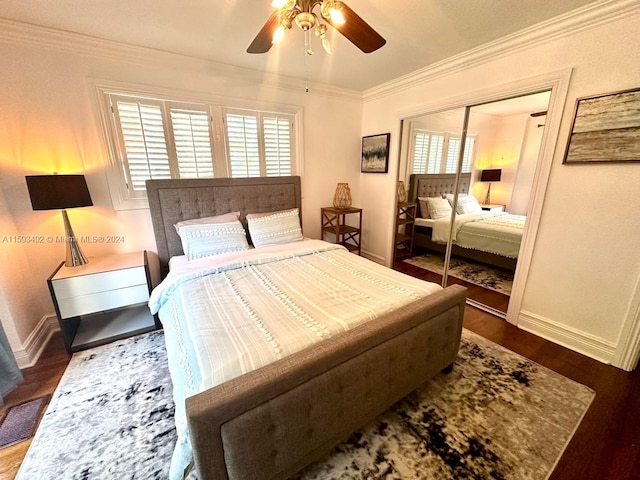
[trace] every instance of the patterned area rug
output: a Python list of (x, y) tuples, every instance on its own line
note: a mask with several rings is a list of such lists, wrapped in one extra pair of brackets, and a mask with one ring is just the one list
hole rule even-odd
[[(502, 268), (494, 267), (482, 263), (456, 257), (452, 257), (449, 268), (449, 275), (468, 282), (508, 295), (511, 293), (514, 272)], [(408, 263), (441, 275), (444, 270), (444, 264), (443, 256), (437, 255), (428, 254), (403, 260)]]
[[(506, 479), (543, 479), (548, 476), (586, 411), (594, 395), (591, 390), (463, 329), (463, 338), (458, 359), (451, 374), (439, 374), (335, 449), (330, 456), (305, 470), (296, 479)], [(75, 479), (135, 478), (152, 479), (167, 478), (175, 432), (172, 421), (173, 405), (162, 332), (153, 332), (75, 354), (55, 393), (18, 474), (20, 480), (39, 478)]]

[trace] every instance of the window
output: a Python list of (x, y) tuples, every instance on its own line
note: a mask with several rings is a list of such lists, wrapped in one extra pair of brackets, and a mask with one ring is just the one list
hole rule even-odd
[[(413, 162), (412, 173), (417, 174), (425, 174), (455, 173), (458, 161), (458, 157), (461, 141), (461, 137), (441, 132), (431, 132), (416, 128), (413, 132)], [(466, 173), (470, 172), (476, 138), (476, 136), (468, 135), (465, 143), (465, 147), (463, 159), (462, 172)]]
[(232, 177), (271, 176), (283, 176), (292, 174), (292, 162), (291, 119), (282, 115), (266, 113), (245, 113), (237, 111), (227, 110), (225, 118), (228, 142), (228, 153)]
[(110, 177), (110, 188), (113, 181), (120, 184), (117, 186), (120, 208), (138, 208), (145, 205), (138, 203), (127, 205), (128, 200), (146, 200), (146, 179), (236, 177), (273, 176), (295, 175), (297, 171), (295, 160), (295, 114), (229, 108), (218, 105), (180, 102), (135, 96), (114, 94), (104, 92), (109, 120), (112, 159), (119, 174)]

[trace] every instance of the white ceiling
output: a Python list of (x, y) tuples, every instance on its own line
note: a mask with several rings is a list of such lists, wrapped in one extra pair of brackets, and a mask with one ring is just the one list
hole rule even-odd
[(232, 65), (298, 78), (307, 78), (313, 82), (362, 91), (436, 62), (586, 5), (593, 0), (345, 0), (347, 4), (387, 40), (387, 44), (376, 52), (365, 54), (329, 26), (333, 55), (325, 54), (314, 36), (313, 47), (316, 53), (305, 61), (303, 33), (296, 27), (287, 32), (282, 42), (274, 46), (268, 54), (252, 55), (245, 51), (272, 11), (271, 0), (120, 0), (1, 0), (0, 5), (0, 18), (32, 24), (119, 42), (161, 50)]

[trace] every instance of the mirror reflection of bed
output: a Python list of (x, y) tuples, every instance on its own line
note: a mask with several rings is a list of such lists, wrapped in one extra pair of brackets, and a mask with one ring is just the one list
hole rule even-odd
[(448, 237), (451, 231), (453, 238), (447, 274), (446, 284), (458, 283), (469, 288), (469, 303), (504, 317), (507, 311), (532, 186), (543, 134), (549, 91), (471, 107), (463, 157), (457, 209), (451, 230), (451, 206), (455, 189), (456, 169), (461, 143), (464, 108), (403, 119), (399, 178), (408, 185), (407, 201), (416, 203), (417, 217), (414, 226), (412, 257), (394, 263), (394, 268), (424, 279), (441, 283)]
[[(479, 203), (475, 197), (469, 194), (471, 174), (461, 174), (460, 196), (453, 231), (452, 256), (449, 263), (448, 283), (460, 283), (475, 291), (475, 300), (505, 313), (507, 305), (526, 217), (509, 213), (502, 208), (489, 208)], [(434, 214), (443, 206), (449, 206), (455, 185), (456, 174), (417, 175), (410, 175), (409, 201), (417, 203), (418, 213), (414, 230), (414, 255), (407, 263), (427, 270), (441, 280), (441, 272), (443, 268), (447, 242), (451, 229), (450, 209), (445, 209), (441, 218)]]

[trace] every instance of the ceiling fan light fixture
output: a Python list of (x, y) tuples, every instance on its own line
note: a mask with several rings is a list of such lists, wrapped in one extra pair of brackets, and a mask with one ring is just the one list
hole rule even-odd
[(295, 22), (298, 26), (300, 28), (304, 31), (309, 30), (315, 26), (317, 22), (315, 15), (311, 13), (307, 12), (299, 12), (295, 17)]
[(283, 38), (285, 31), (285, 27), (281, 25), (279, 26), (278, 26), (274, 32), (272, 39), (272, 44), (276, 44), (277, 43)]
[[(285, 29), (291, 29), (294, 21), (305, 34), (305, 50), (310, 51), (309, 40), (310, 30), (323, 22), (326, 27), (331, 26), (349, 41), (363, 52), (368, 54), (377, 50), (386, 44), (386, 40), (344, 2), (337, 0), (269, 0), (276, 9), (269, 17), (247, 49), (247, 53), (254, 54), (267, 53), (275, 42), (281, 39)], [(326, 34), (325, 28), (322, 28), (315, 33), (321, 41), (324, 49), (329, 53), (331, 49)], [(319, 6), (320, 13), (315, 9)]]
[(326, 25), (322, 24), (318, 24), (318, 25), (315, 30), (315, 35), (321, 39), (322, 46), (325, 51), (327, 54), (331, 54), (331, 47), (329, 42), (326, 36), (327, 29)]
[(345, 18), (340, 7), (340, 3), (333, 0), (323, 0), (321, 7), (321, 13), (324, 18), (331, 21), (336, 24), (342, 25), (346, 22)]

